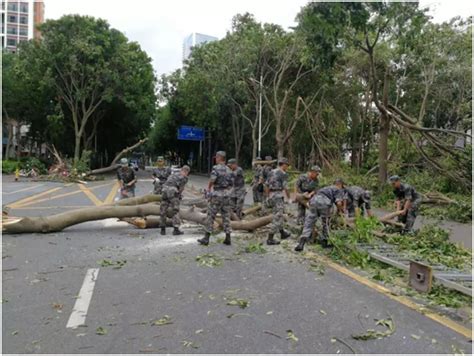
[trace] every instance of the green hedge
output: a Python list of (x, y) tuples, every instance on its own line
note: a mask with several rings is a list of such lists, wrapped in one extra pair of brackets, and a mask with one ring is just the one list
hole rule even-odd
[(19, 161), (7, 160), (2, 160), (2, 173), (5, 174), (10, 174), (14, 173), (17, 168), (19, 168)]

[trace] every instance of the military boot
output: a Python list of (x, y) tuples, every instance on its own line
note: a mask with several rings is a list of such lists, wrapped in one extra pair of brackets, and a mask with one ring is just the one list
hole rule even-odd
[(301, 237), (299, 242), (297, 246), (296, 246), (294, 250), (298, 252), (303, 251), (305, 243), (306, 243), (306, 239), (305, 237)]
[(180, 235), (184, 234), (183, 231), (179, 230), (179, 228), (175, 227), (172, 234), (175, 235)]
[(206, 232), (204, 237), (200, 239), (196, 240), (201, 244), (207, 246), (209, 243), (210, 237), (210, 233), (208, 232)]
[(272, 233), (271, 232), (268, 236), (267, 243), (266, 241), (267, 245), (279, 245), (280, 243), (280, 241), (276, 240), (274, 240), (274, 234)]
[(287, 232), (283, 229), (281, 230), (280, 231), (281, 239), (283, 240), (288, 238), (292, 235), (291, 234)]
[(161, 227), (161, 233), (160, 231), (161, 235), (166, 235), (166, 228), (165, 227)]
[(226, 233), (225, 240), (224, 238), (223, 244), (227, 245), (231, 245), (231, 235), (230, 233)]
[(330, 247), (329, 243), (327, 239), (323, 239), (322, 241), (321, 239), (321, 243), (320, 241), (322, 247), (324, 248), (328, 248)]

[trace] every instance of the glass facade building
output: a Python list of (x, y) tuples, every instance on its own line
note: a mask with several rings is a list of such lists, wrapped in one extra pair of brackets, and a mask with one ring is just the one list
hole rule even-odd
[(182, 61), (186, 60), (189, 56), (191, 52), (193, 47), (206, 43), (218, 40), (218, 38), (213, 36), (203, 34), (199, 33), (192, 33), (184, 39), (183, 44), (183, 50)]

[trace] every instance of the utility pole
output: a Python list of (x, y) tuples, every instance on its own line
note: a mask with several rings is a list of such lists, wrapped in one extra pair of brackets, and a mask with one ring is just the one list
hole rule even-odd
[(260, 83), (259, 103), (259, 122), (258, 126), (259, 130), (258, 139), (258, 156), (261, 157), (261, 149), (262, 129), (261, 127), (262, 123), (262, 105), (263, 79), (263, 75), (261, 75), (259, 85)]

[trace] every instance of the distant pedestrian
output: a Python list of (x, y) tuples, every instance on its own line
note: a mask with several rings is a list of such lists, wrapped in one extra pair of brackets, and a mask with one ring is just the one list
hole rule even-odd
[(287, 171), (289, 166), (287, 158), (279, 158), (278, 163), (279, 167), (271, 171), (268, 175), (268, 177), (265, 183), (265, 191), (267, 199), (267, 203), (270, 208), (272, 208), (272, 215), (273, 215), (270, 233), (268, 234), (267, 245), (275, 245), (280, 244), (280, 241), (274, 239), (274, 235), (278, 232), (280, 232), (281, 239), (286, 239), (290, 237), (290, 234), (284, 230), (283, 226), (284, 222), (284, 193), (289, 200), (288, 183), (287, 184), (288, 177)]
[[(161, 219), (160, 223), (161, 231), (161, 235), (166, 235), (166, 219), (168, 215), (171, 215), (173, 230), (173, 235), (180, 235), (184, 233), (179, 230), (181, 222), (179, 215), (180, 200), (185, 186), (188, 180), (188, 176), (190, 171), (190, 167), (186, 165), (181, 168), (181, 170), (177, 173), (170, 175), (162, 187), (162, 198), (160, 208), (160, 215)], [(171, 213), (168, 211), (171, 210)]]
[(129, 166), (127, 157), (120, 160), (120, 165), (121, 165), (117, 171), (117, 178), (119, 182), (120, 186), (120, 195), (119, 199), (123, 199), (133, 197), (135, 197), (135, 187), (137, 180), (135, 176), (134, 170)]
[(232, 170), (233, 176), (233, 186), (230, 197), (231, 203), (231, 209), (237, 216), (240, 220), (242, 217), (242, 212), (246, 194), (245, 183), (245, 179), (243, 170), (237, 163), (236, 159), (233, 158), (228, 160), (228, 167)]
[(419, 205), (421, 201), (421, 196), (416, 192), (415, 188), (410, 185), (406, 183), (402, 183), (400, 178), (397, 174), (389, 178), (389, 181), (394, 189), (393, 192), (396, 198), (396, 210), (398, 214), (398, 220), (405, 224), (405, 225), (402, 231), (403, 234), (412, 233), (418, 210)]
[(210, 236), (213, 231), (214, 222), (218, 213), (220, 213), (222, 218), (223, 227), (226, 235), (223, 243), (227, 245), (231, 245), (231, 235), (230, 214), (231, 210), (230, 201), (230, 196), (233, 185), (233, 175), (231, 169), (225, 165), (226, 155), (225, 151), (218, 151), (216, 154), (216, 165), (213, 166), (208, 185), (208, 189), (209, 201), (207, 211), (207, 217), (205, 227), (205, 236), (197, 241), (203, 245), (209, 245)]

